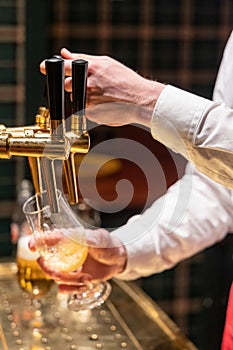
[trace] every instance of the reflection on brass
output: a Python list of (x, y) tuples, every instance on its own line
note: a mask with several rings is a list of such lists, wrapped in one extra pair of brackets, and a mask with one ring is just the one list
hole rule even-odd
[(35, 191), (36, 194), (40, 194), (43, 190), (42, 179), (41, 173), (40, 158), (36, 157), (28, 157), (28, 160), (30, 168), (32, 179), (33, 184)]
[(49, 116), (49, 112), (48, 108), (41, 106), (40, 106), (37, 113), (35, 117), (35, 124), (39, 126), (40, 128), (48, 130), (49, 126), (49, 122), (50, 118)]
[(77, 170), (77, 166), (75, 160), (75, 158), (87, 153), (90, 147), (90, 138), (88, 133), (86, 130), (86, 120), (84, 115), (82, 115), (82, 119), (78, 121), (78, 116), (74, 114), (71, 117), (71, 131), (66, 133), (66, 135), (69, 140), (71, 149), (70, 152), (70, 157), (64, 161), (64, 171), (67, 188), (69, 200), (70, 204), (74, 204), (78, 203), (78, 193), (77, 178), (76, 174)]
[[(9, 157), (13, 156), (38, 157), (44, 157), (54, 159), (66, 159), (69, 154), (69, 143), (67, 139), (53, 140), (49, 137), (29, 137), (19, 138), (9, 137), (7, 147), (8, 145), (7, 153)], [(0, 158), (2, 155), (0, 152)]]
[(50, 134), (49, 130), (44, 131), (36, 126), (35, 127), (5, 128), (4, 131), (0, 132), (0, 158), (10, 158), (13, 156), (25, 156), (40, 157), (44, 156), (50, 158), (62, 159), (66, 159), (69, 155), (70, 149), (70, 145), (69, 141), (66, 137), (58, 139), (53, 140)]
[(70, 204), (74, 204), (78, 203), (78, 193), (76, 177), (75, 166), (74, 154), (71, 154), (69, 158), (68, 159), (64, 161), (64, 163), (63, 167), (66, 181), (69, 200)]
[(1, 340), (0, 346), (2, 343), (3, 350), (7, 350), (10, 348), (8, 348), (5, 336), (3, 330), (1, 323), (0, 324), (0, 342)]
[(50, 129), (51, 137), (54, 138), (63, 138), (65, 131), (65, 126), (64, 121), (56, 120), (50, 120)]
[(49, 115), (49, 111), (46, 107), (40, 106), (38, 110), (38, 112), (36, 116), (35, 117), (35, 124), (39, 126), (39, 127), (43, 129), (47, 129), (48, 131), (49, 125), (49, 119), (50, 121)]
[[(41, 158), (49, 159), (51, 162), (56, 159), (64, 160), (64, 170), (70, 203), (73, 204), (78, 202), (77, 179), (76, 175), (75, 156), (87, 153), (90, 146), (89, 134), (84, 130), (79, 130), (80, 125), (77, 121), (77, 116), (73, 116), (76, 121), (72, 123), (72, 127), (70, 131), (66, 132), (64, 122), (54, 120), (50, 121), (48, 109), (44, 107), (40, 107), (35, 118), (35, 125), (16, 127), (7, 127), (4, 125), (0, 125), (0, 158), (5, 159), (9, 159), (14, 156), (28, 157), (35, 192), (40, 193), (43, 189), (44, 183), (48, 185), (46, 189), (50, 192), (50, 197), (54, 202), (57, 196), (54, 196), (56, 185), (56, 179), (53, 171), (45, 172), (52, 167), (44, 167), (44, 170), (41, 169)], [(86, 127), (83, 116), (82, 121), (82, 127)], [(56, 208), (56, 203), (53, 202), (51, 207)]]
[(80, 135), (73, 133), (75, 132), (71, 132), (66, 134), (70, 142), (71, 148), (71, 152), (74, 153), (79, 153), (84, 154), (88, 152), (90, 145), (90, 143), (89, 134), (86, 132)]
[(154, 309), (150, 299), (144, 294), (144, 296), (142, 299), (142, 294), (143, 292), (135, 285), (134, 284), (134, 288), (130, 288), (128, 285), (124, 285), (124, 287), (127, 291), (128, 294), (139, 303), (144, 310), (149, 316), (151, 318), (156, 321), (171, 340), (175, 340), (176, 336), (174, 332), (172, 332), (165, 321), (161, 318), (160, 317), (159, 312)]
[[(83, 133), (83, 131), (85, 131), (87, 127), (86, 122), (86, 118), (84, 112), (85, 111), (81, 111), (76, 114), (72, 114), (71, 119), (71, 131), (79, 132)], [(81, 137), (81, 134), (80, 135)]]

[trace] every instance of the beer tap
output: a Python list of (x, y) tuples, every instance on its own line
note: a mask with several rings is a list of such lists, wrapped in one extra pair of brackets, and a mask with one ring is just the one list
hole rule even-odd
[(55, 212), (59, 211), (56, 193), (56, 175), (54, 165), (54, 160), (61, 160), (64, 165), (64, 170), (70, 205), (78, 202), (78, 196), (75, 159), (80, 154), (84, 154), (88, 152), (90, 145), (89, 135), (86, 129), (85, 106), (87, 71), (87, 61), (81, 60), (77, 60), (72, 62), (73, 94), (71, 124), (69, 131), (66, 131), (64, 113), (64, 60), (59, 57), (54, 57), (46, 61), (46, 69), (47, 91), (35, 117), (35, 124), (27, 126), (9, 127), (0, 124), (0, 158), (9, 159), (14, 156), (28, 157), (34, 188), (36, 193), (41, 193), (45, 188), (49, 193), (49, 198), (52, 210)]
[[(65, 135), (64, 102), (64, 60), (59, 58), (54, 57), (45, 61), (46, 70), (47, 86), (49, 112), (50, 110), (50, 136), (52, 140), (60, 140), (64, 139)], [(42, 157), (41, 160), (41, 168), (43, 175), (43, 179), (47, 190), (48, 196), (49, 201), (52, 212), (59, 212), (57, 193), (57, 189), (55, 172), (54, 165), (54, 158)]]
[(36, 120), (35, 125), (18, 127), (6, 127), (0, 124), (0, 158), (10, 159), (13, 156), (23, 156), (28, 157), (35, 189), (38, 194), (43, 190), (43, 182), (49, 194), (49, 197), (52, 210), (56, 212), (58, 210), (56, 194), (56, 185), (53, 161), (55, 159), (63, 160), (68, 158), (70, 153), (70, 143), (68, 139), (65, 135), (63, 112), (62, 106), (64, 102), (62, 98), (64, 93), (64, 64), (63, 60), (50, 59), (46, 61), (48, 93), (50, 93), (49, 98), (49, 114), (46, 107), (39, 108), (39, 112), (36, 116)]
[(79, 154), (84, 154), (88, 152), (90, 145), (90, 140), (86, 125), (85, 107), (86, 101), (86, 86), (87, 80), (88, 62), (81, 59), (72, 61), (72, 105), (71, 126), (71, 130), (67, 134), (69, 140), (71, 144), (71, 151), (70, 155), (68, 159), (64, 161), (64, 171), (67, 187), (69, 200), (70, 204), (74, 204), (78, 203), (78, 193), (76, 171), (75, 157)]

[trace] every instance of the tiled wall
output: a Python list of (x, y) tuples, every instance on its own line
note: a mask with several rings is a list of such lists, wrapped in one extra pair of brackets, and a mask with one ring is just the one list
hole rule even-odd
[[(0, 0), (0, 123), (13, 124), (21, 122), (26, 108), (26, 118), (30, 119), (39, 101), (39, 94), (38, 84), (30, 84), (32, 75), (38, 72), (38, 63), (45, 57), (59, 52), (60, 48), (66, 45), (71, 51), (111, 55), (148, 77), (171, 83), (206, 97), (211, 97), (212, 91), (217, 69), (225, 42), (232, 28), (233, 20), (233, 7), (232, 0), (81, 0), (36, 0), (27, 2), (26, 75), (26, 105), (24, 105), (24, 14), (24, 0)], [(229, 237), (221, 243), (180, 264), (174, 269), (140, 281), (141, 285), (172, 316), (182, 329), (198, 346), (200, 350), (218, 350), (220, 342), (228, 287), (232, 276), (232, 239)], [(16, 171), (22, 162), (0, 160), (0, 242), (1, 252), (6, 252), (9, 245), (4, 244), (8, 239), (9, 216), (15, 192), (15, 185), (18, 178), (23, 176), (23, 171)]]

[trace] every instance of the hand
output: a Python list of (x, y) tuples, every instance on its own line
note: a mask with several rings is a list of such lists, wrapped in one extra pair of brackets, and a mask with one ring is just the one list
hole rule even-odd
[[(72, 70), (71, 66), (72, 60), (79, 59), (84, 59), (88, 61), (87, 102), (87, 110), (86, 112), (87, 118), (99, 124), (105, 124), (111, 126), (118, 126), (133, 123), (138, 123), (150, 127), (151, 115), (158, 97), (165, 85), (144, 78), (129, 68), (117, 61), (107, 56), (96, 56), (72, 53), (65, 48), (60, 51), (62, 56), (65, 60), (65, 75), (69, 77), (66, 78), (65, 85), (66, 90), (72, 92), (72, 81), (71, 74)], [(41, 72), (45, 74), (45, 60), (40, 65)]]
[[(119, 273), (123, 272), (126, 265), (127, 255), (125, 248), (119, 240), (111, 235), (107, 230), (101, 228), (94, 230), (86, 230), (87, 238), (87, 243), (89, 247), (88, 255), (82, 267), (81, 271), (78, 271), (63, 273), (53, 270), (42, 257), (37, 260), (39, 264), (46, 274), (47, 274), (58, 283), (60, 292), (75, 292), (84, 282), (94, 280), (107, 280)], [(33, 236), (29, 243), (29, 248), (34, 251), (35, 249), (35, 242)], [(56, 243), (53, 235), (51, 245)]]

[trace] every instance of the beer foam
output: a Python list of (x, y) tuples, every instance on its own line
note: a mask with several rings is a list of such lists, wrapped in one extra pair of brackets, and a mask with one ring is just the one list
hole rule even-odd
[(33, 252), (29, 249), (28, 244), (28, 243), (30, 239), (30, 235), (26, 235), (28, 236), (23, 236), (19, 238), (17, 246), (17, 257), (19, 257), (26, 260), (36, 260), (39, 256), (38, 252)]

